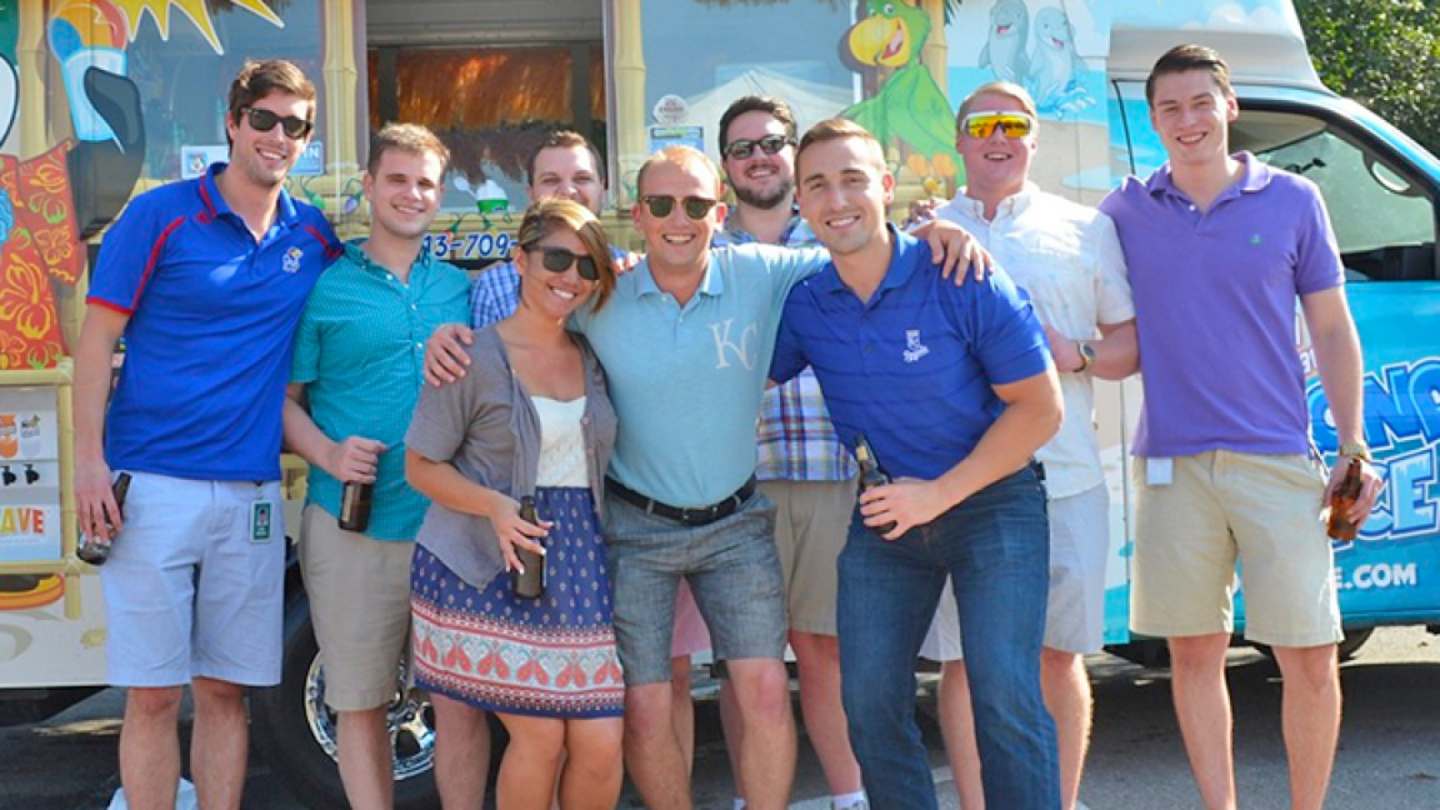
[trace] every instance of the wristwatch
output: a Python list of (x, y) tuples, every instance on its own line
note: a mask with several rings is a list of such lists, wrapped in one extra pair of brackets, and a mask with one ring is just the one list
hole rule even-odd
[(1370, 450), (1367, 444), (1363, 442), (1344, 442), (1339, 447), (1338, 452), (1338, 456), (1354, 458), (1369, 462), (1373, 461)]
[(1097, 354), (1093, 345), (1089, 341), (1080, 340), (1076, 342), (1076, 348), (1081, 360), (1080, 365), (1073, 373), (1084, 373), (1091, 365), (1095, 361)]

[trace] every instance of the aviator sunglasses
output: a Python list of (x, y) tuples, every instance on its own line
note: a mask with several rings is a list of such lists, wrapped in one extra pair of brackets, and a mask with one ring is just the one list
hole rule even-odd
[(567, 249), (558, 247), (543, 247), (536, 245), (523, 247), (527, 253), (542, 253), (542, 266), (547, 270), (558, 274), (566, 272), (572, 265), (576, 266), (578, 274), (582, 279), (589, 281), (597, 281), (599, 277), (598, 267), (592, 257), (576, 254)]
[(998, 112), (993, 111), (972, 113), (966, 116), (962, 122), (963, 131), (974, 139), (988, 139), (998, 127), (1007, 139), (1019, 139), (1027, 136), (1034, 130), (1035, 122), (1030, 115), (1020, 112)]
[[(717, 203), (715, 199), (693, 196), (686, 196), (680, 201), (686, 216), (692, 220), (702, 220)], [(646, 195), (641, 198), (641, 202), (647, 207), (651, 215), (657, 218), (664, 218), (669, 216), (674, 209), (677, 201), (675, 197), (670, 195)]]
[(241, 111), (246, 114), (251, 127), (259, 132), (268, 132), (279, 122), (285, 135), (291, 139), (296, 140), (304, 138), (313, 128), (313, 123), (304, 119), (294, 116), (280, 116), (272, 111), (255, 107), (243, 107)]
[(732, 159), (741, 160), (751, 158), (757, 145), (764, 154), (773, 156), (787, 146), (795, 145), (795, 140), (776, 133), (757, 140), (745, 139), (736, 140), (728, 144), (725, 151), (727, 156)]

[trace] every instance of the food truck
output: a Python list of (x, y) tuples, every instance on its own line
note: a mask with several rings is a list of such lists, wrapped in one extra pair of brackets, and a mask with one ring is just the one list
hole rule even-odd
[[(716, 126), (723, 109), (741, 94), (770, 94), (790, 102), (802, 128), (834, 114), (852, 117), (881, 137), (899, 184), (896, 214), (913, 198), (953, 194), (965, 181), (954, 143), (953, 111), (972, 88), (996, 78), (1020, 82), (1036, 97), (1042, 121), (1034, 178), (1042, 187), (1094, 205), (1128, 173), (1146, 174), (1165, 160), (1148, 118), (1142, 81), (1157, 55), (1183, 41), (1213, 45), (1230, 60), (1242, 112), (1232, 131), (1233, 146), (1314, 181), (1325, 195), (1347, 270), (1348, 292), (1365, 350), (1366, 435), (1387, 480), (1375, 512), (1355, 541), (1336, 546), (1336, 574), (1350, 651), (1378, 624), (1440, 624), (1440, 518), (1436, 447), (1440, 437), (1440, 305), (1435, 238), (1440, 161), (1383, 119), (1326, 89), (1315, 75), (1294, 9), (1284, 0), (776, 0), (22, 0), (0, 4), (0, 718), (26, 722), (55, 711), (104, 684), (105, 619), (97, 571), (75, 557), (71, 348), (83, 316), (88, 269), (108, 225), (135, 193), (201, 173), (227, 152), (223, 123), (229, 81), (247, 57), (285, 57), (300, 63), (320, 92), (316, 136), (287, 181), (292, 194), (324, 210), (343, 237), (362, 236), (368, 223), (360, 182), (369, 133), (388, 120), (423, 123), (437, 131), (453, 151), (442, 213), (424, 247), (476, 273), (508, 254), (525, 200), (525, 159), (548, 129), (566, 125), (592, 138), (605, 157), (609, 191), (604, 219), (621, 242), (640, 248), (628, 219), (637, 167), (656, 147), (687, 143), (718, 159)], [(251, 696), (255, 743), (299, 796), (317, 807), (341, 806), (334, 737), (299, 577), (288, 589), (285, 683)], [(1158, 646), (1127, 633), (1128, 561), (1133, 542), (1127, 453), (1140, 401), (1139, 382), (1100, 386), (1097, 417), (1113, 504), (1106, 640), (1124, 655), (1149, 660)], [(398, 681), (391, 712), (399, 806), (434, 805), (432, 721), (424, 700)], [(1333, 459), (1336, 438), (1300, 319), (1295, 346), (1306, 360), (1314, 440)], [(287, 458), (285, 476), (292, 541), (304, 489), (304, 465)]]

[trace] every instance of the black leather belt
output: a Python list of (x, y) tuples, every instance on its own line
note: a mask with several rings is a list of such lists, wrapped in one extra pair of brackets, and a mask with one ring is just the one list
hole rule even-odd
[(624, 501), (644, 510), (649, 514), (658, 515), (691, 526), (703, 526), (720, 520), (736, 512), (742, 504), (750, 498), (756, 487), (756, 480), (753, 476), (731, 496), (708, 506), (695, 508), (679, 508), (657, 501), (624, 486), (611, 478), (606, 479), (607, 491)]

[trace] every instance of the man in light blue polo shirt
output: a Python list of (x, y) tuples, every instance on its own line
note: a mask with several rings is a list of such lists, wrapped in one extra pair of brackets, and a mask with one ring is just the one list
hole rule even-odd
[(842, 442), (854, 448), (863, 435), (893, 482), (863, 491), (839, 563), (838, 621), (844, 705), (867, 793), (876, 807), (935, 808), (936, 799), (926, 753), (914, 720), (914, 663), (948, 575), (952, 576), (970, 674), (987, 805), (1008, 810), (1055, 810), (1060, 804), (1054, 726), (1041, 697), (1039, 667), (1048, 580), (1048, 532), (1044, 488), (1031, 457), (1059, 428), (1062, 412), (1060, 386), (1032, 305), (1002, 272), (958, 289), (921, 270), (930, 260), (928, 248), (884, 222), (894, 183), (875, 137), (848, 120), (834, 119), (815, 125), (801, 141), (796, 159), (801, 212), (835, 261), (794, 288), (785, 306), (770, 373), (779, 382), (812, 365)]
[[(742, 720), (741, 776), (750, 808), (778, 810), (787, 804), (795, 763), (795, 741), (783, 655), (786, 632), (783, 585), (773, 540), (773, 505), (754, 490), (754, 427), (783, 302), (791, 286), (826, 263), (823, 250), (793, 251), (763, 244), (711, 250), (711, 241), (724, 216), (718, 172), (701, 152), (678, 146), (653, 155), (638, 174), (639, 201), (631, 212), (650, 249), (646, 259), (622, 279), (604, 311), (574, 316), (575, 326), (585, 333), (605, 367), (620, 423), (604, 515), (614, 593), (616, 632), (626, 676), (626, 751), (630, 774), (650, 808), (690, 808), (687, 767), (672, 729), (669, 650), (676, 590), (682, 577), (688, 581), (712, 634), (717, 657), (726, 659)], [(946, 265), (984, 263), (959, 227), (940, 222), (930, 238), (946, 244)], [(464, 371), (439, 339), (426, 375), (445, 382)]]
[[(413, 542), (429, 502), (405, 482), (403, 440), (423, 379), (423, 342), (438, 324), (467, 318), (469, 281), (464, 272), (422, 250), (422, 239), (438, 211), (448, 150), (428, 128), (409, 124), (388, 124), (374, 138), (363, 186), (373, 221), (369, 239), (347, 245), (345, 255), (321, 277), (309, 299), (298, 330), (284, 419), (286, 444), (311, 464), (299, 556), (325, 679), (324, 702), (338, 713), (338, 765), (347, 798), (354, 807), (388, 807), (393, 803), (392, 750), (386, 727), (386, 710), (394, 696), (410, 618), (409, 585)], [(365, 525), (339, 526), (344, 486), (372, 485), (372, 507)], [(455, 725), (446, 714), (437, 734), (455, 734)], [(451, 759), (437, 759), (442, 780)], [(437, 714), (444, 712), (444, 697), (434, 696)], [(483, 769), (475, 801), (483, 799)], [(473, 778), (447, 784), (474, 784)]]

